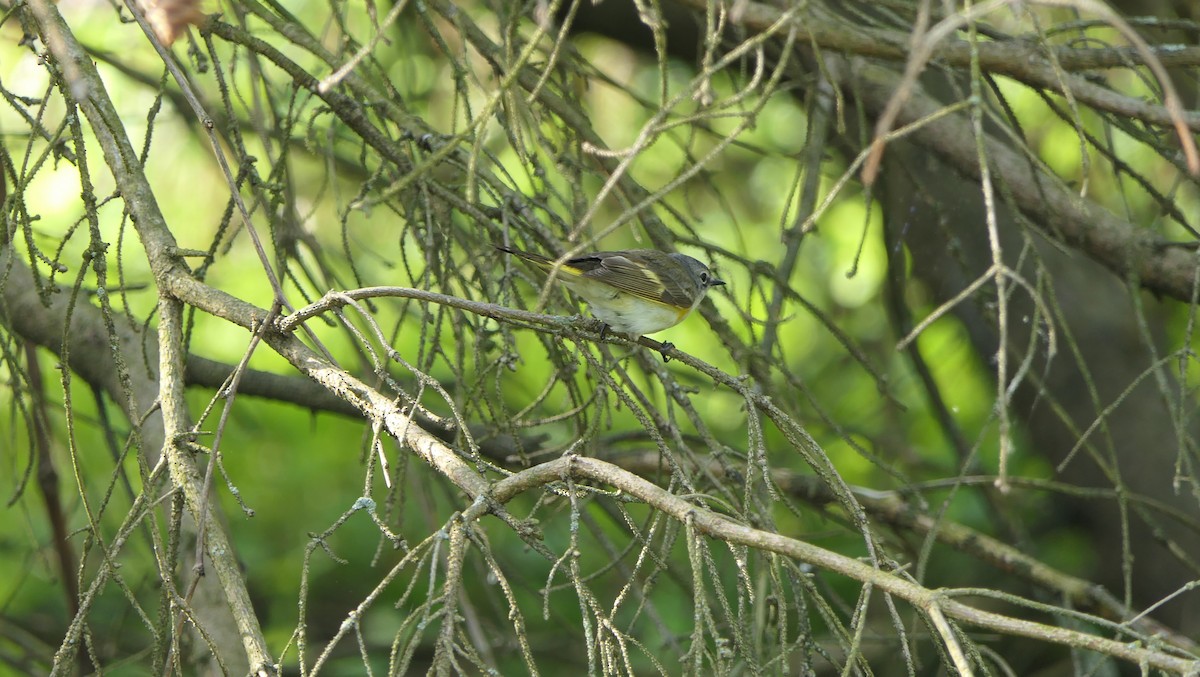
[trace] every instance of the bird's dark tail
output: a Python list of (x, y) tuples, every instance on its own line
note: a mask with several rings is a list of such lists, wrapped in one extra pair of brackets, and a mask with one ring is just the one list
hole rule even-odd
[(516, 256), (541, 266), (548, 266), (553, 264), (554, 260), (542, 255), (503, 246), (495, 244), (495, 248), (500, 251)]

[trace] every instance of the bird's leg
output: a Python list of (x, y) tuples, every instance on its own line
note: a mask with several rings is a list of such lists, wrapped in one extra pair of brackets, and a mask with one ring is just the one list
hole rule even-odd
[(660, 342), (645, 336), (637, 337), (637, 342), (644, 346), (648, 347), (655, 351), (659, 352), (663, 359), (664, 363), (669, 362), (671, 358), (668, 353), (676, 348), (672, 342)]
[(659, 352), (663, 359), (664, 363), (670, 362), (670, 358), (667, 353), (675, 348), (674, 344), (670, 342), (661, 342), (659, 345)]

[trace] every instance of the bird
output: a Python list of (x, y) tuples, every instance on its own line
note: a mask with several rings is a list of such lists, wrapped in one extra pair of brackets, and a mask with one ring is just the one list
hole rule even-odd
[[(642, 336), (664, 330), (681, 322), (699, 305), (708, 290), (726, 283), (716, 277), (705, 264), (690, 256), (649, 249), (640, 249), (593, 252), (561, 261), (544, 255), (504, 246), (496, 246), (499, 250), (527, 261), (546, 271), (556, 271), (557, 277), (568, 288), (587, 302), (593, 315), (603, 323), (602, 336), (609, 330), (637, 336)], [(663, 343), (662, 354), (667, 361), (666, 351), (674, 347), (669, 343)]]

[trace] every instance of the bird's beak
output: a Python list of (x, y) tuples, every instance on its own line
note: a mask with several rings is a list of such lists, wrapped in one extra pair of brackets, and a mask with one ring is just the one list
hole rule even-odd
[(724, 286), (726, 283), (722, 280), (714, 278), (711, 278), (709, 282), (709, 287), (718, 286)]

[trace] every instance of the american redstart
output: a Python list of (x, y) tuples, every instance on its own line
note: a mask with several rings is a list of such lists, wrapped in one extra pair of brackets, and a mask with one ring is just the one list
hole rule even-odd
[(496, 248), (526, 260), (547, 271), (557, 271), (557, 277), (570, 289), (588, 302), (593, 314), (611, 330), (639, 336), (656, 332), (678, 324), (698, 306), (709, 288), (726, 284), (716, 278), (703, 263), (689, 256), (646, 249), (595, 252), (562, 261), (557, 267), (555, 258), (505, 247)]

